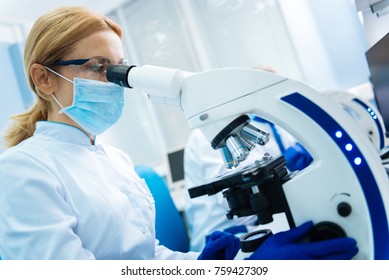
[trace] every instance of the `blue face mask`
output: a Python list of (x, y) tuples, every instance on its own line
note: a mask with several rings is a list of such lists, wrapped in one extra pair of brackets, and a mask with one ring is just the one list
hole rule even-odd
[(71, 106), (63, 107), (53, 94), (52, 96), (59, 106), (62, 108), (59, 112), (67, 115), (85, 130), (94, 135), (98, 135), (102, 133), (118, 121), (122, 113), (124, 102), (124, 95), (125, 89), (115, 84), (111, 83), (85, 79), (75, 78), (74, 82), (48, 68), (47, 69), (74, 84), (73, 97), (73, 102)]

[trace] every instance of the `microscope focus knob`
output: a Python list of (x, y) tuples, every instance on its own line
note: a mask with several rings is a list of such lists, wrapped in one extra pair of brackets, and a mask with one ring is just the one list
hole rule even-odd
[(313, 242), (322, 241), (330, 239), (342, 237), (346, 237), (346, 234), (344, 230), (337, 224), (332, 222), (326, 221), (325, 221), (314, 225), (312, 230), (309, 236), (310, 241)]
[(351, 205), (345, 202), (342, 202), (338, 204), (337, 209), (339, 215), (343, 217), (346, 217), (350, 215), (352, 211), (352, 209)]

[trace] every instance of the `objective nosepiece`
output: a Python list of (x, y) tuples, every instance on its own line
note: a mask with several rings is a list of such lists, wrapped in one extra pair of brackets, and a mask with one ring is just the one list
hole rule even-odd
[(248, 124), (246, 124), (242, 129), (240, 135), (241, 133), (241, 137), (252, 142), (256, 143), (260, 145), (264, 145), (267, 144), (270, 138), (270, 134), (269, 133), (258, 128), (252, 125)]
[(245, 160), (249, 152), (240, 139), (240, 137), (234, 135), (227, 138), (226, 143), (226, 145), (233, 157), (237, 162), (241, 162)]
[(233, 168), (231, 167), (235, 167), (239, 164), (238, 163), (233, 157), (231, 153), (227, 147), (225, 146), (224, 146), (219, 149), (221, 153), (222, 158), (226, 168), (229, 169)]

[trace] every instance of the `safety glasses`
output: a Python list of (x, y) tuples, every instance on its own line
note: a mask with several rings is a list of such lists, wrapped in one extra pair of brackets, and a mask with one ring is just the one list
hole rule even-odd
[(60, 60), (56, 61), (53, 65), (60, 66), (68, 66), (73, 74), (77, 77), (86, 79), (99, 80), (105, 80), (106, 76), (106, 70), (110, 64), (115, 64), (128, 65), (128, 59), (122, 59), (118, 62), (111, 62), (109, 59), (100, 57), (92, 57), (94, 58), (81, 59), (65, 60)]

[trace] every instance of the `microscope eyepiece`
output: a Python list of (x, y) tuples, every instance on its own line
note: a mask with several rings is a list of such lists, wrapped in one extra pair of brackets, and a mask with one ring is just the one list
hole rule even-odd
[(133, 67), (137, 67), (134, 65), (130, 66), (126, 65), (119, 65), (113, 64), (108, 66), (106, 73), (106, 77), (108, 81), (119, 85), (123, 87), (132, 88), (132, 87), (128, 82), (128, 75), (130, 71)]

